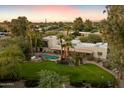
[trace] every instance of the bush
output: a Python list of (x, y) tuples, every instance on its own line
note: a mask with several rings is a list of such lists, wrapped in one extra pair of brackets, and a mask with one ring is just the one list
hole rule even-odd
[(0, 77), (0, 81), (13, 81), (20, 80), (22, 78), (21, 67), (20, 68), (19, 64), (17, 66), (17, 64), (8, 69), (12, 69), (10, 70), (9, 70), (7, 74), (3, 77)]
[(71, 82), (71, 85), (79, 88), (82, 87), (88, 87), (101, 88), (107, 88), (114, 87), (114, 86), (113, 82), (101, 81), (103, 82), (95, 81), (80, 81), (76, 82)]
[(81, 36), (80, 39), (81, 42), (94, 43), (102, 42), (102, 38), (98, 35), (94, 34), (91, 34), (87, 36)]
[(84, 36), (82, 36), (79, 38), (81, 42), (88, 42), (88, 38)]
[(17, 80), (21, 78), (21, 72), (20, 68), (21, 68), (19, 64), (21, 62), (24, 60), (24, 56), (20, 48), (15, 44), (16, 45), (11, 45), (3, 50), (2, 52), (1, 50), (0, 57), (0, 79), (3, 80), (7, 80), (5, 79), (9, 80), (7, 79), (12, 80)]
[(47, 70), (41, 70), (39, 73), (40, 77), (39, 86), (37, 87), (46, 88), (57, 88), (62, 87), (62, 82), (61, 78), (56, 72)]
[(69, 59), (60, 59), (62, 60), (58, 60), (57, 63), (62, 64), (69, 65), (70, 61)]
[[(77, 82), (71, 82), (71, 85), (76, 87), (79, 88), (84, 87), (88, 87), (87, 85), (89, 84), (90, 85), (90, 84), (85, 82), (86, 81), (79, 81)], [(89, 88), (90, 87), (92, 86), (89, 86)]]

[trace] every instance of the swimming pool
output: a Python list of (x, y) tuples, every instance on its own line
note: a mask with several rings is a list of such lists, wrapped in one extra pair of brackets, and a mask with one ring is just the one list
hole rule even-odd
[(56, 55), (45, 53), (42, 54), (43, 59), (52, 61), (56, 61), (60, 59), (59, 55)]

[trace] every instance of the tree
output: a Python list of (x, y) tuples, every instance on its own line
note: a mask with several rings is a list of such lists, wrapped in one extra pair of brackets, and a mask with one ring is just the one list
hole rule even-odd
[(35, 44), (36, 52), (40, 50), (39, 49), (43, 47), (44, 45), (42, 37), (43, 37), (43, 33), (39, 32), (36, 32), (36, 38), (35, 36), (36, 42), (36, 46)]
[(69, 48), (72, 47), (71, 41), (73, 38), (72, 37), (68, 35), (69, 36), (67, 36), (64, 38), (65, 42), (64, 46), (65, 48), (64, 52), (65, 50), (65, 58), (68, 58), (69, 56)]
[(8, 41), (11, 45), (16, 44), (18, 45), (25, 56), (25, 57), (28, 61), (30, 58), (30, 54), (29, 56), (30, 52), (30, 44), (28, 40), (26, 40), (28, 39), (21, 36), (17, 36), (19, 37), (14, 37), (10, 40)]
[[(30, 52), (32, 56), (33, 52), (37, 52), (39, 49), (40, 48), (43, 46), (43, 42), (42, 37), (43, 37), (43, 33), (35, 30), (33, 32), (32, 28), (33, 30), (33, 25), (34, 24), (30, 23), (29, 22), (27, 31), (26, 35), (27, 39), (29, 42), (30, 48)], [(34, 49), (35, 49), (35, 50), (34, 51)]]
[(94, 43), (102, 42), (102, 38), (98, 35), (94, 34), (90, 34), (87, 36), (81, 36), (80, 39), (81, 42)]
[(82, 36), (79, 38), (81, 42), (88, 42), (88, 38), (86, 36)]
[(121, 51), (122, 50), (118, 50), (115, 48), (113, 47), (115, 46), (111, 47), (111, 51), (108, 55), (108, 61), (110, 64), (110, 65), (112, 68), (118, 70), (116, 71), (115, 71), (118, 76), (118, 78), (122, 79), (123, 78), (123, 74), (122, 76), (124, 70), (123, 59), (123, 55), (124, 57), (123, 53), (120, 57)]
[(89, 34), (87, 38), (89, 43), (93, 43), (102, 42), (102, 38), (98, 35), (94, 34)]
[(6, 29), (4, 27), (0, 26), (0, 32), (6, 32)]
[(42, 70), (39, 72), (40, 78), (39, 86), (37, 87), (44, 88), (58, 88), (62, 87), (62, 82), (61, 78), (56, 72), (47, 70)]
[(65, 25), (67, 26), (64, 26), (64, 30), (68, 33), (65, 35), (69, 35), (70, 33), (71, 27), (69, 25)]
[(1, 51), (0, 52), (0, 79), (12, 79), (10, 80), (20, 79), (21, 75), (21, 73), (19, 64), (21, 61), (22, 63), (24, 59), (24, 55), (20, 48), (21, 47), (18, 47), (15, 43), (14, 45), (10, 45)]
[(63, 56), (63, 41), (64, 35), (60, 33), (60, 34), (57, 35), (58, 40), (59, 38), (61, 49), (61, 60)]
[(74, 65), (79, 66), (82, 62), (83, 64), (83, 60), (85, 56), (84, 55), (86, 54), (82, 54), (80, 53), (74, 52), (73, 54), (72, 52), (71, 58)]
[(115, 5), (117, 6), (107, 6), (106, 8), (106, 12), (108, 16), (106, 22), (104, 21), (104, 30), (103, 32), (108, 34), (104, 34), (105, 38), (109, 44), (110, 53), (108, 53), (112, 56), (107, 58), (109, 59), (108, 60), (110, 60), (112, 58), (114, 59), (110, 61), (112, 61), (113, 64), (118, 64), (120, 65), (116, 65), (120, 74), (121, 74), (120, 77), (121, 80), (122, 78), (122, 73), (124, 65), (124, 42), (123, 44), (124, 38), (124, 15), (123, 17), (124, 13), (124, 6), (119, 6)]
[(88, 20), (86, 20), (84, 24), (84, 31), (87, 32), (92, 32), (93, 28), (93, 24), (92, 21)]
[(63, 22), (59, 22), (58, 24), (59, 28), (59, 30), (63, 30), (64, 26), (64, 23)]
[(32, 42), (33, 34), (33, 30), (32, 32), (33, 26), (31, 22), (30, 22), (27, 27), (28, 32), (27, 30), (26, 35), (26, 37), (29, 42), (30, 50), (31, 55), (30, 56), (33, 54), (33, 40)]
[(75, 19), (73, 23), (73, 28), (75, 32), (83, 31), (84, 30), (84, 26), (83, 21), (81, 17), (79, 17)]
[(11, 22), (11, 31), (14, 37), (15, 36), (21, 36), (19, 35), (25, 36), (26, 34), (28, 23), (28, 21), (26, 17), (19, 17), (16, 19), (12, 19)]

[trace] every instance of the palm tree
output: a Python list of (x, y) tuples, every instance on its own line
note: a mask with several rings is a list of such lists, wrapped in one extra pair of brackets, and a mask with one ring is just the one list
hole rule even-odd
[(29, 39), (30, 47), (31, 56), (33, 53), (33, 43), (32, 39), (33, 37), (33, 33), (32, 28), (33, 26), (30, 22), (28, 25), (28, 29), (26, 30), (28, 30), (26, 34), (27, 35), (27, 39)]
[(64, 29), (67, 33), (65, 34), (68, 35), (70, 34), (71, 27), (68, 25), (67, 24), (64, 28)]
[(63, 41), (64, 35), (62, 34), (58, 34), (57, 37), (60, 41), (61, 51), (61, 60), (63, 56)]
[(74, 65), (79, 66), (82, 62), (83, 64), (83, 60), (85, 56), (85, 54), (74, 52), (72, 55), (72, 60), (73, 58)]
[(29, 39), (30, 44), (30, 48), (31, 56), (33, 54), (33, 50), (32, 41), (33, 43), (32, 38), (32, 33), (33, 32), (29, 31), (27, 33), (28, 40)]
[(39, 32), (34, 32), (35, 45), (35, 52), (37, 52), (37, 47), (38, 43), (37, 45), (39, 37)]
[(69, 57), (69, 48), (73, 46), (72, 45), (71, 43), (72, 37), (71, 36), (67, 36), (64, 38), (65, 42), (65, 58)]
[(70, 34), (71, 27), (68, 25), (67, 24), (64, 28), (65, 31), (67, 32), (65, 38), (64, 37), (65, 42), (64, 47), (65, 47), (64, 52), (65, 50), (65, 58), (69, 57), (69, 48), (72, 47), (71, 42), (71, 41), (73, 38)]

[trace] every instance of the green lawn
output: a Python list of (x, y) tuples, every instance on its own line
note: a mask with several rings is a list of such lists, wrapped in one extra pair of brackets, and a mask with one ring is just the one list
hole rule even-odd
[(85, 81), (97, 84), (99, 83), (100, 85), (100, 83), (109, 81), (114, 82), (116, 81), (113, 75), (112, 75), (101, 68), (93, 64), (86, 64), (78, 66), (70, 66), (58, 64), (51, 62), (39, 62), (35, 63), (25, 63), (21, 64), (22, 68), (22, 73), (23, 71), (22, 75), (24, 79), (29, 80), (34, 80), (40, 78), (38, 77), (38, 73), (41, 69), (45, 69), (54, 71), (60, 74), (61, 75), (68, 76), (70, 77), (70, 81), (73, 82), (79, 82), (83, 80), (84, 81)]

